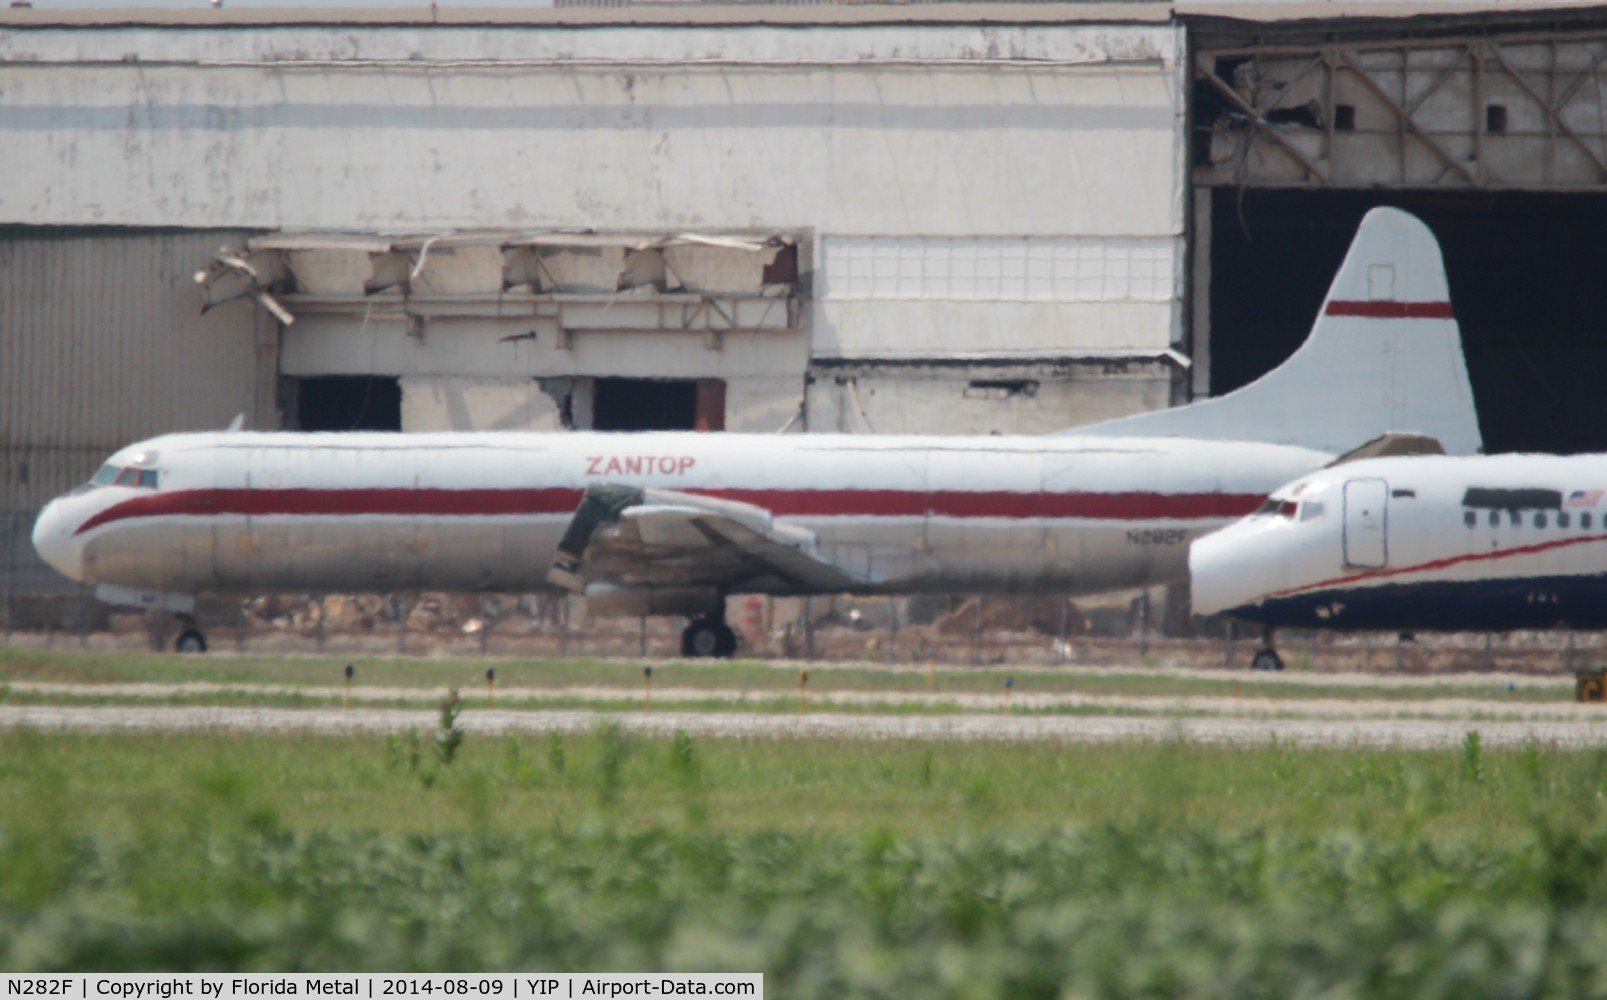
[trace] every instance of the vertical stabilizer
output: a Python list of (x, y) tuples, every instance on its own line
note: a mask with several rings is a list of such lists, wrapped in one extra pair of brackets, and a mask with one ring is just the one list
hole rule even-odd
[(1181, 437), (1289, 444), (1340, 454), (1389, 431), (1412, 432), (1437, 438), (1450, 455), (1479, 452), (1481, 440), (1457, 322), (1452, 312), (1440, 249), (1430, 230), (1414, 216), (1393, 208), (1375, 208), (1365, 216), (1306, 341), (1287, 361), (1258, 380), (1225, 396), (1069, 430), (1070, 434)]

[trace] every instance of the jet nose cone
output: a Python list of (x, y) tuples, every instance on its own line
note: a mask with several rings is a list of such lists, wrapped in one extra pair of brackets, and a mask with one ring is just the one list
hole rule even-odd
[(1189, 561), (1191, 603), (1194, 614), (1213, 615), (1236, 611), (1255, 597), (1254, 586), (1248, 578), (1251, 574), (1240, 548), (1244, 540), (1233, 526), (1195, 540), (1190, 546)]
[(36, 551), (43, 560), (59, 572), (73, 580), (82, 580), (78, 547), (71, 536), (71, 526), (64, 515), (59, 501), (51, 501), (41, 512), (35, 524), (32, 535), (32, 541)]

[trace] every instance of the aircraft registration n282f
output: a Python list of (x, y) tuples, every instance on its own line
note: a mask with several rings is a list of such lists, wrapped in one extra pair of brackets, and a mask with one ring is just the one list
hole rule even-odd
[(1590, 629), (1607, 627), (1607, 456), (1506, 455), (1481, 457), (1402, 457), (1343, 463), (1303, 477), (1275, 491), (1255, 515), (1192, 543), (1190, 561), (1194, 609), (1203, 614), (1221, 613), (1271, 626), (1403, 630), (1504, 630), (1565, 625)]
[[(1404, 212), (1379, 208), (1364, 220), (1308, 340), (1286, 363), (1248, 387), (1216, 399), (1046, 437), (907, 437), (666, 433), (301, 434), (224, 432), (168, 435), (135, 444), (113, 455), (88, 484), (46, 506), (34, 529), (36, 549), (71, 578), (95, 583), (102, 600), (191, 613), (196, 593), (337, 592), (426, 589), (523, 592), (555, 587), (586, 596), (590, 613), (690, 615), (682, 645), (690, 655), (729, 655), (736, 640), (721, 618), (725, 596), (737, 593), (1089, 592), (1183, 580), (1189, 539), (1255, 509), (1269, 490), (1393, 429), (1432, 435), (1453, 451), (1476, 452), (1480, 437), (1438, 248), (1426, 227)], [(205, 648), (193, 627), (180, 636), (180, 648)]]

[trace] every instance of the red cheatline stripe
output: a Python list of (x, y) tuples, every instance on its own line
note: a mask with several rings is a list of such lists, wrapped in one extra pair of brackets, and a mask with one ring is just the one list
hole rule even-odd
[(1445, 301), (1435, 302), (1367, 301), (1355, 300), (1330, 300), (1325, 309), (1326, 315), (1374, 318), (1455, 319), (1451, 303)]
[[(780, 516), (915, 516), (1027, 518), (1079, 518), (1101, 520), (1223, 519), (1240, 517), (1256, 508), (1263, 498), (1261, 494), (1116, 492), (1108, 493), (923, 492), (891, 490), (810, 490), (710, 489), (684, 492), (752, 504)], [(576, 488), (451, 490), (365, 489), (333, 490), (297, 489), (214, 489), (157, 493), (128, 500), (88, 518), (75, 535), (112, 522), (139, 518), (185, 516), (421, 516), (450, 517), (529, 516), (573, 513), (583, 494)]]
[(1267, 594), (1256, 601), (1269, 600), (1328, 588), (1343, 584), (1369, 583), (1402, 575), (1440, 570), (1464, 563), (1494, 561), (1582, 544), (1607, 541), (1607, 535), (1594, 534), (1561, 539), (1503, 550), (1465, 554), (1409, 566), (1365, 572), (1293, 587)]

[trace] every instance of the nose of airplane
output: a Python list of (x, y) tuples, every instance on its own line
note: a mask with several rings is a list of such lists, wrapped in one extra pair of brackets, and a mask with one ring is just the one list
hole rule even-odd
[(78, 547), (71, 535), (71, 526), (64, 515), (59, 501), (51, 501), (41, 512), (35, 523), (32, 535), (32, 542), (41, 559), (64, 575), (76, 581), (82, 578)]
[(1265, 592), (1265, 572), (1258, 572), (1254, 540), (1244, 526), (1234, 525), (1198, 539), (1191, 544), (1189, 553), (1190, 595), (1193, 612), (1202, 615), (1229, 613), (1242, 614), (1255, 599)]

